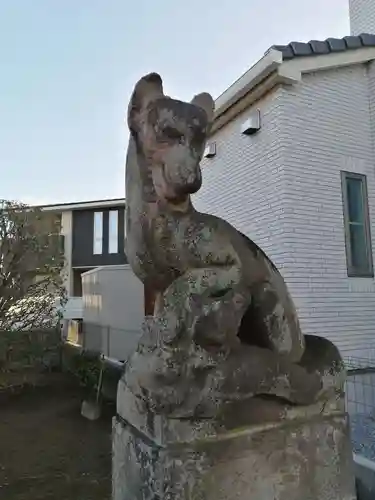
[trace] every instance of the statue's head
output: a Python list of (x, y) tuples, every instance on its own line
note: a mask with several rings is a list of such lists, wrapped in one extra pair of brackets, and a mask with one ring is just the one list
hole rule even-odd
[(130, 101), (128, 113), (128, 125), (137, 145), (138, 150), (142, 153), (151, 169), (154, 187), (158, 196), (174, 203), (183, 202), (191, 194), (199, 190), (202, 182), (200, 163), (204, 151), (206, 139), (213, 119), (214, 109), (214, 102), (211, 96), (206, 93), (199, 94), (189, 103), (184, 102), (170, 98), (164, 95), (161, 77), (154, 72), (140, 79), (136, 85)]

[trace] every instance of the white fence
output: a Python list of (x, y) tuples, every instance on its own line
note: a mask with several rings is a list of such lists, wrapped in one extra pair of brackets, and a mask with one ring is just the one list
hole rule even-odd
[(68, 341), (75, 344), (80, 345), (83, 349), (100, 353), (108, 358), (119, 361), (124, 362), (135, 349), (138, 343), (141, 334), (141, 330), (120, 329), (93, 323), (75, 323), (68, 331)]

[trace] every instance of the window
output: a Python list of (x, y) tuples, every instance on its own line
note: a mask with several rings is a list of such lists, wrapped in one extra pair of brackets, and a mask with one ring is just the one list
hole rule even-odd
[(95, 212), (94, 215), (94, 220), (93, 243), (93, 253), (96, 254), (102, 254), (103, 250), (103, 213), (101, 212)]
[(373, 277), (373, 264), (371, 243), (368, 200), (366, 176), (358, 174), (346, 172), (341, 172), (345, 231), (347, 264), (348, 276), (353, 277)]
[(109, 213), (109, 233), (108, 248), (108, 252), (111, 254), (118, 253), (118, 210), (110, 210)]

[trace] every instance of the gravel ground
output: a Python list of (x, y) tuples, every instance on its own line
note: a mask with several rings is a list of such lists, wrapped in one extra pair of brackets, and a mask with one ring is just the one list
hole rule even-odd
[(351, 429), (351, 434), (354, 452), (363, 456), (371, 460), (375, 461), (375, 419), (367, 415), (357, 414), (350, 417)]

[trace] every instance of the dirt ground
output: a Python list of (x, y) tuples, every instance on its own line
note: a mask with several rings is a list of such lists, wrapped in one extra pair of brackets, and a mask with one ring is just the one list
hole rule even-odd
[(115, 409), (110, 406), (105, 407), (101, 419), (93, 423), (80, 416), (80, 408), (82, 397), (75, 389), (65, 385), (53, 386), (30, 390), (25, 393), (0, 401), (0, 498), (6, 500), (109, 500), (111, 496), (111, 419)]

